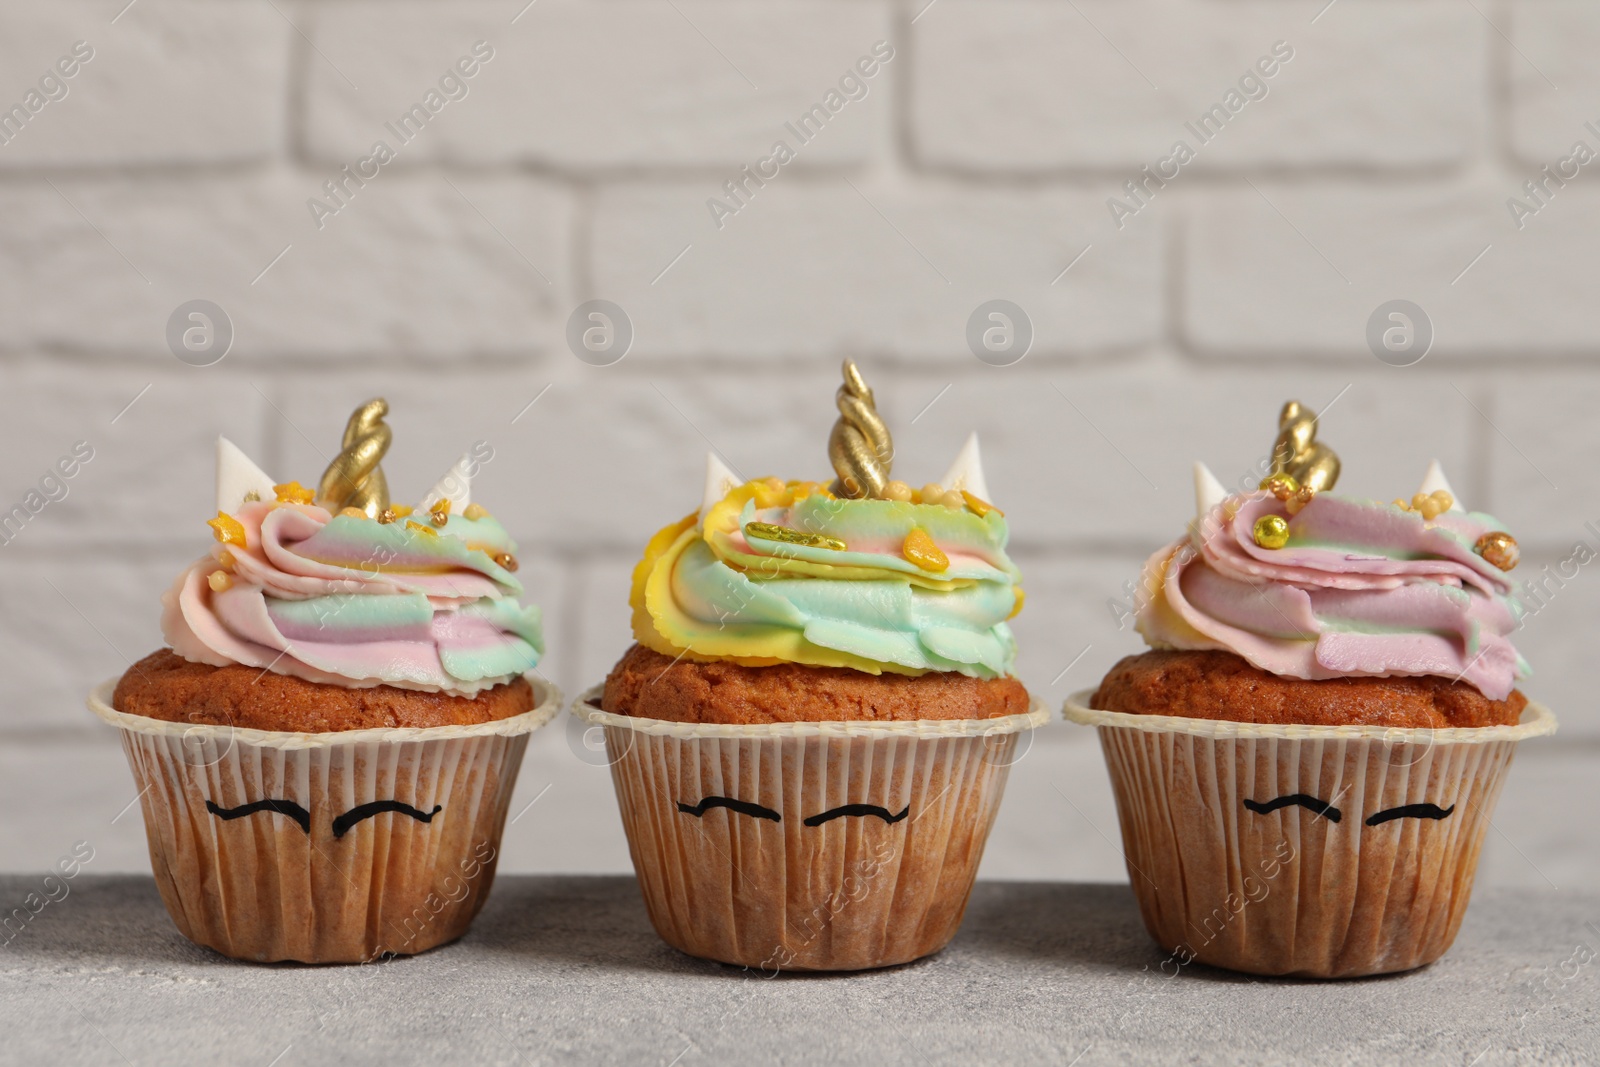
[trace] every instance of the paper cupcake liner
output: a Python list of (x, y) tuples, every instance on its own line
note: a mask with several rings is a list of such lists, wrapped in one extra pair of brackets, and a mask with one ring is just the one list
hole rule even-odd
[[(350, 963), (419, 952), (462, 936), (491, 888), (509, 803), (529, 733), (554, 717), (562, 698), (555, 686), (531, 678), (537, 707), (522, 715), (474, 726), (375, 729), (332, 733), (291, 733), (175, 723), (118, 712), (109, 705), (116, 678), (91, 693), (89, 708), (119, 729), (140, 796), (155, 880), (170, 916), (185, 937), (231, 957), (262, 962)], [(362, 817), (364, 805), (398, 801), (429, 819), (390, 809)], [(259, 806), (265, 801), (293, 803), (297, 808)]]
[(1071, 721), (1097, 727), (1115, 794), (1130, 880), (1150, 935), (1172, 954), (1161, 969), (1175, 973), (1192, 961), (1258, 974), (1335, 978), (1403, 971), (1432, 962), (1449, 949), (1464, 917), (1485, 832), (1518, 740), (1553, 732), (1557, 724), (1549, 709), (1531, 703), (1517, 726), (1435, 729), (1259, 724), (1090, 710), (1091, 689), (1069, 697), (1063, 713)]
[(622, 819), (649, 917), (663, 940), (687, 954), (763, 970), (859, 970), (908, 962), (939, 950), (953, 937), (961, 921), (1022, 731), (1045, 724), (1049, 713), (1036, 702), (1029, 713), (987, 720), (793, 723), (746, 726), (668, 722), (606, 713), (597, 706), (601, 686), (581, 695), (572, 714), (604, 729)]

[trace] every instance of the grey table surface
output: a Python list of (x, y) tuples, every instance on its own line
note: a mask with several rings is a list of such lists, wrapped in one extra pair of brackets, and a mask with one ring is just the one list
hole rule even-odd
[[(1334, 983), (1259, 979), (1195, 966), (1165, 977), (1125, 884), (979, 881), (963, 929), (946, 951), (912, 965), (854, 976), (764, 976), (683, 956), (655, 938), (631, 877), (504, 876), (466, 938), (423, 955), (352, 968), (242, 965), (190, 944), (173, 927), (148, 876), (84, 874), (0, 950), (0, 999), (6, 1020), (0, 1062), (25, 1064), (234, 1064), (277, 1067), (311, 1064), (502, 1064), (931, 1063), (1358, 1063), (1452, 1064), (1590, 1063), (1600, 1055), (1600, 894), (1494, 889), (1477, 893), (1453, 951), (1435, 965), (1404, 975)], [(39, 876), (0, 877), (0, 899), (21, 899), (38, 888)]]

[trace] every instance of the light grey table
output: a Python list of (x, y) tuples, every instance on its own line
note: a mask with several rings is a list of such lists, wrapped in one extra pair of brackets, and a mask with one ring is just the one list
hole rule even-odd
[[(912, 965), (863, 975), (762, 977), (680, 955), (654, 937), (632, 878), (504, 876), (466, 939), (423, 955), (360, 967), (253, 966), (236, 963), (187, 943), (171, 925), (149, 877), (84, 875), (0, 950), (1, 1062), (24, 1064), (234, 1064), (262, 1066), (436, 1063), (484, 1065), (781, 1063), (910, 1064), (1317, 1063), (1428, 1064), (1587, 1063), (1600, 1059), (1600, 931), (1600, 895), (1496, 890), (1478, 893), (1452, 953), (1431, 967), (1407, 975), (1334, 983), (1257, 979), (1199, 967), (1165, 978), (1126, 885), (980, 881), (961, 933), (946, 952)], [(0, 877), (0, 901), (19, 901), (39, 888), (39, 877)]]

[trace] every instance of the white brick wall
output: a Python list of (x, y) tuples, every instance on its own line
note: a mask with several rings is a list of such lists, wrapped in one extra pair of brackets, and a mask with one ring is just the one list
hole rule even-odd
[[(1436, 455), (1470, 504), (1497, 512), (1529, 549), (1528, 574), (1560, 561), (1600, 513), (1600, 328), (1593, 313), (1600, 212), (1588, 174), (1555, 191), (1519, 231), (1505, 201), (1600, 123), (1599, 17), (1581, 0), (1390, 0), (1077, 0), (768, 0), (537, 0), (143, 1), (16, 3), (0, 12), (0, 108), (18, 102), (77, 40), (96, 55), (0, 152), (0, 506), (9, 507), (78, 439), (93, 442), (96, 457), (0, 556), (0, 664), (11, 683), (0, 735), (53, 743), (97, 734), (79, 704), (83, 688), (157, 645), (156, 598), (174, 570), (206, 544), (212, 435), (228, 432), (281, 478), (315, 479), (350, 407), (379, 392), (394, 404), (391, 483), (415, 494), (475, 439), (495, 444), (480, 493), (521, 538), (529, 587), (547, 612), (551, 675), (571, 692), (597, 679), (626, 642), (626, 574), (645, 536), (693, 506), (708, 439), (745, 472), (821, 476), (839, 357), (861, 360), (896, 431), (903, 472), (916, 481), (938, 475), (969, 427), (979, 429), (1031, 593), (1019, 627), (1024, 679), (1054, 702), (1140, 645), (1105, 609), (1146, 553), (1178, 533), (1189, 512), (1188, 463), (1198, 456), (1232, 479), (1265, 452), (1283, 398), (1332, 407), (1324, 435), (1346, 458), (1346, 488), (1384, 498), (1407, 492)], [(1600, 739), (1582, 673), (1600, 607), (1600, 564), (1570, 581), (1521, 642), (1572, 736)], [(1280, 39), (1296, 50), (1255, 100), (1119, 230), (1106, 204)], [(495, 57), (319, 229), (306, 205), (480, 39)], [(743, 165), (753, 165), (881, 39), (895, 57), (719, 229), (705, 205)], [(612, 367), (587, 366), (567, 351), (564, 324), (576, 303), (599, 296), (623, 305), (637, 332), (632, 353)], [(236, 327), (234, 350), (215, 367), (188, 367), (165, 349), (167, 315), (197, 296), (221, 303)], [(1438, 333), (1432, 353), (1412, 368), (1384, 366), (1366, 348), (1367, 316), (1393, 297), (1421, 303)], [(992, 297), (1017, 301), (1034, 320), (1033, 352), (1010, 368), (980, 364), (965, 347), (967, 316)]]

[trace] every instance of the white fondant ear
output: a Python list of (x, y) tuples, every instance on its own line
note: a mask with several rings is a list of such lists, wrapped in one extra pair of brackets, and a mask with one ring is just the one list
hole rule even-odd
[(235, 513), (250, 494), (255, 494), (257, 499), (271, 501), (277, 499), (274, 480), (264, 472), (240, 449), (227, 438), (219, 436), (217, 446), (216, 491), (218, 512)]
[(1449, 510), (1459, 512), (1464, 511), (1459, 498), (1448, 482), (1442, 470), (1440, 463), (1435, 459), (1431, 463), (1426, 473), (1419, 492), (1425, 495), (1430, 495), (1436, 491), (1443, 490), (1450, 494), (1455, 502)]
[(1194, 475), (1197, 518), (1203, 518), (1226, 498), (1227, 493), (1224, 487), (1211, 471), (1202, 463), (1197, 461), (1194, 465)]
[(451, 512), (460, 515), (470, 503), (471, 473), (474, 465), (470, 453), (464, 453), (461, 457), (423, 498), (422, 503), (423, 509), (431, 508), (433, 504), (442, 499), (447, 499), (452, 503)]
[(702, 504), (700, 513), (704, 515), (730, 492), (743, 483), (737, 474), (713, 452), (708, 452)]
[(977, 433), (973, 432), (969, 436), (949, 469), (939, 483), (947, 490), (964, 490), (987, 502), (992, 502), (983, 471)]

